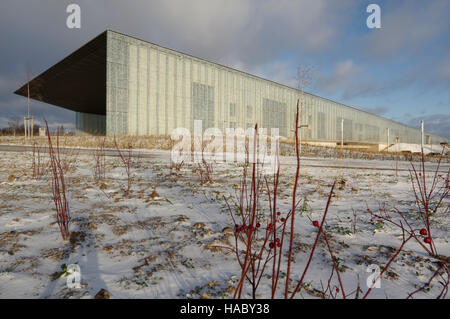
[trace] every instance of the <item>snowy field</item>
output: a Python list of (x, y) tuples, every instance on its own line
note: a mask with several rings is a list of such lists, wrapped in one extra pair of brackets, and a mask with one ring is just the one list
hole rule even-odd
[[(100, 289), (106, 289), (113, 298), (231, 298), (240, 275), (240, 268), (233, 252), (216, 246), (234, 246), (234, 226), (224, 199), (236, 196), (243, 168), (237, 164), (215, 163), (212, 183), (201, 183), (195, 164), (185, 163), (178, 172), (170, 167), (169, 151), (158, 151), (155, 158), (134, 159), (130, 169), (134, 177), (130, 192), (126, 192), (127, 177), (120, 157), (106, 157), (106, 180), (97, 183), (93, 178), (94, 160), (90, 155), (77, 155), (66, 175), (71, 218), (71, 241), (63, 241), (56, 221), (54, 204), (51, 193), (51, 177), (48, 172), (39, 179), (32, 179), (32, 153), (0, 152), (0, 298), (93, 298)], [(396, 177), (396, 161), (367, 161), (352, 159), (320, 159), (309, 158), (302, 169), (297, 197), (302, 200), (296, 213), (292, 278), (294, 285), (298, 281), (306, 263), (317, 232), (311, 221), (321, 220), (332, 183), (336, 179), (337, 183), (326, 221), (327, 234), (337, 260), (348, 298), (355, 298), (358, 276), (363, 293), (367, 290), (368, 265), (377, 265), (382, 269), (402, 243), (401, 230), (387, 223), (372, 220), (366, 208), (377, 212), (381, 206), (390, 211), (395, 208), (405, 212), (414, 229), (422, 226), (415, 204), (408, 171), (409, 162), (397, 163), (400, 170)], [(439, 266), (442, 259), (450, 255), (449, 233), (450, 217), (439, 212), (431, 218), (433, 237), (440, 259), (431, 257), (413, 240), (409, 241), (382, 278), (380, 288), (375, 288), (368, 298), (403, 298), (427, 282)], [(321, 240), (302, 289), (295, 298), (320, 298), (330, 276), (332, 266), (325, 243)], [(295, 167), (291, 158), (282, 160), (278, 204), (282, 216), (287, 214), (290, 208)], [(65, 265), (78, 264), (81, 271), (81, 286), (77, 289), (68, 288), (64, 277)], [(436, 298), (442, 290), (441, 283), (448, 279), (446, 274), (436, 277), (428, 288), (416, 294), (413, 298)], [(257, 298), (270, 298), (271, 270), (261, 280)], [(270, 210), (264, 189), (260, 204), (262, 211)], [(447, 174), (450, 165), (446, 162), (441, 167), (441, 174)], [(430, 176), (436, 163), (426, 163)], [(243, 297), (250, 298), (250, 291), (246, 285)], [(279, 285), (284, 287), (283, 271)], [(447, 197), (443, 205), (450, 205)]]

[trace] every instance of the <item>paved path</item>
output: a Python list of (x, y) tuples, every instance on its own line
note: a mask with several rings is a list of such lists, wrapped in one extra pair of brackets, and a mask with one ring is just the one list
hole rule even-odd
[[(369, 160), (342, 158), (343, 159), (329, 158), (322, 158), (302, 157), (301, 161), (301, 165), (307, 167), (318, 167), (344, 169), (378, 170), (391, 171), (396, 171), (396, 162), (391, 160), (387, 161), (377, 160)], [(138, 149), (133, 151), (133, 157), (147, 158), (162, 162), (169, 162), (171, 153), (167, 150), (148, 150)], [(0, 152), (32, 152), (32, 146), (26, 145), (0, 144)], [(70, 147), (60, 147), (61, 152), (77, 152), (78, 154), (93, 155), (95, 150), (94, 148)], [(295, 157), (291, 156), (281, 156), (280, 161), (281, 165), (296, 165)], [(407, 161), (398, 161), (398, 171), (409, 171), (411, 164)], [(425, 162), (427, 172), (434, 172), (438, 163)], [(105, 156), (119, 156), (117, 149), (105, 149)], [(439, 171), (446, 174), (450, 168), (450, 163), (441, 163)], [(41, 147), (41, 152), (48, 152), (48, 147)], [(419, 162), (414, 162), (415, 168), (419, 168)], [(121, 151), (126, 152), (126, 150)]]

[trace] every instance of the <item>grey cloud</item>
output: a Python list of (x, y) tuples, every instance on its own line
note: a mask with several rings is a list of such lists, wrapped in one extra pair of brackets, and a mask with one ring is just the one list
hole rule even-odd
[(381, 116), (385, 114), (389, 111), (388, 108), (384, 107), (375, 107), (371, 108), (367, 107), (361, 107), (361, 109), (373, 114)]
[[(234, 67), (292, 86), (296, 84), (295, 77), (296, 65), (289, 64), (282, 59), (286, 52), (303, 57), (308, 54), (323, 56), (331, 62), (339, 57), (337, 51), (350, 22), (350, 17), (359, 6), (351, 1), (317, 0), (230, 0), (226, 1), (210, 0), (171, 1), (163, 0), (96, 0), (61, 1), (57, 0), (2, 0), (0, 4), (0, 38), (5, 45), (0, 55), (0, 116), (7, 114), (22, 114), (27, 100), (11, 93), (27, 80), (25, 71), (28, 65), (35, 76), (107, 28), (122, 32), (184, 52)], [(449, 11), (449, 2), (444, 0), (426, 1), (397, 2), (382, 7), (382, 29), (368, 33), (359, 41), (348, 43), (354, 46), (329, 75), (323, 74), (317, 77), (316, 86), (322, 96), (340, 92), (343, 99), (350, 99), (360, 96), (379, 96), (414, 84), (419, 77), (417, 71), (397, 75), (393, 78), (380, 80), (367, 73), (366, 60), (357, 57), (365, 50), (368, 58), (387, 57), (402, 58), (416, 52), (442, 33), (448, 23), (445, 13)], [(80, 30), (69, 30), (66, 26), (66, 7), (71, 1), (81, 5), (82, 23)], [(62, 122), (72, 121), (73, 114), (63, 109), (43, 105), (35, 108), (39, 114), (57, 114)], [(450, 72), (444, 60), (435, 72), (428, 71), (430, 80), (437, 73), (439, 83), (450, 83)], [(366, 16), (364, 11), (357, 18)]]
[[(135, 1), (132, 5), (126, 2), (114, 0), (109, 2), (121, 13), (120, 27), (129, 33), (202, 57), (225, 64), (240, 63), (250, 66), (264, 64), (288, 50), (312, 52), (330, 47), (340, 30), (339, 26), (344, 23), (346, 15), (336, 13), (343, 12), (349, 6), (348, 2), (337, 3), (329, 0), (303, 0), (299, 1), (279, 0), (251, 0), (247, 1), (233, 0), (226, 1), (204, 0), (180, 1)], [(149, 28), (142, 28), (146, 23)], [(118, 24), (111, 21), (113, 26)]]
[[(438, 78), (439, 80), (444, 82), (449, 88), (450, 86), (450, 52), (447, 57), (437, 66), (436, 70), (434, 70), (438, 76)], [(449, 53), (450, 51), (450, 45), (449, 47)]]
[(412, 117), (410, 113), (408, 119), (404, 123), (413, 127), (420, 128), (420, 123), (422, 119), (424, 121), (425, 131), (450, 139), (450, 114), (435, 114), (425, 115), (418, 117)]
[(382, 95), (417, 84), (417, 93), (433, 90), (448, 90), (450, 86), (450, 46), (442, 40), (448, 38), (448, 32), (450, 25), (450, 21), (447, 14), (450, 10), (450, 2), (445, 0), (424, 1), (420, 0), (405, 1), (385, 2), (381, 7), (382, 12), (381, 16), (382, 28), (368, 31), (363, 35), (350, 41), (352, 50), (362, 64), (369, 65), (374, 69), (377, 67), (382, 68), (391, 67), (396, 71), (383, 73), (392, 74), (392, 78), (375, 78), (368, 73), (364, 73), (342, 92), (343, 98), (352, 98), (356, 96), (375, 96)]
[(318, 88), (328, 94), (330, 94), (342, 91), (344, 96), (355, 95), (354, 93), (349, 93), (348, 91), (350, 87), (354, 88), (355, 86), (357, 76), (361, 73), (361, 68), (355, 64), (352, 60), (346, 60), (337, 63), (334, 68), (330, 75), (320, 75), (317, 79), (315, 85)]
[[(226, 1), (210, 0), (171, 1), (161, 0), (146, 1), (142, 0), (127, 1), (117, 0), (80, 0), (74, 1), (81, 6), (81, 30), (69, 30), (66, 26), (66, 6), (73, 1), (46, 0), (37, 1), (17, 0), (3, 0), (0, 4), (0, 37), (6, 46), (1, 52), (0, 79), (0, 87), (1, 115), (21, 112), (27, 101), (23, 98), (10, 103), (15, 98), (12, 92), (26, 81), (26, 68), (30, 69), (35, 76), (66, 56), (98, 34), (109, 28), (197, 56), (228, 65), (240, 65), (245, 70), (254, 72), (290, 85), (292, 81), (288, 68), (281, 62), (274, 62), (287, 51), (317, 52), (326, 48), (331, 48), (342, 28), (338, 27), (344, 23), (349, 2), (340, 3), (330, 0), (302, 0), (298, 1), (280, 0), (251, 0), (247, 1), (233, 0)], [(60, 120), (64, 121), (68, 118), (65, 114)], [(52, 112), (57, 109), (49, 106)]]
[[(385, 95), (391, 92), (409, 87), (419, 82), (420, 78), (417, 70), (408, 70), (398, 73), (394, 73), (392, 77), (388, 78), (385, 77), (381, 78), (373, 75), (369, 69), (364, 65), (359, 65), (351, 60), (337, 62), (331, 74), (327, 75), (322, 73), (319, 74), (314, 84), (314, 88), (328, 94), (340, 94), (342, 99), (347, 100), (365, 96), (376, 97)], [(427, 89), (422, 87), (423, 90)]]
[(2, 4), (2, 18), (0, 22), (0, 36), (12, 45), (9, 56), (19, 60), (34, 60), (31, 58), (46, 56), (45, 62), (52, 63), (55, 57), (74, 49), (74, 43), (82, 44), (95, 35), (109, 28), (205, 58), (224, 63), (242, 62), (248, 65), (257, 65), (268, 61), (290, 49), (312, 52), (331, 47), (346, 20), (349, 2), (339, 2), (328, 0), (300, 0), (296, 1), (282, 0), (230, 0), (226, 1), (210, 0), (171, 1), (161, 0), (146, 1), (142, 0), (126, 1), (119, 0), (99, 1), (80, 0), (76, 1), (81, 7), (82, 21), (81, 30), (68, 30), (64, 22), (67, 16), (65, 10), (69, 1), (44, 0), (40, 1), (4, 0)]
[(370, 57), (381, 58), (385, 59), (390, 58), (404, 59), (408, 56), (427, 50), (427, 46), (447, 29), (443, 26), (449, 25), (448, 14), (450, 10), (450, 3), (445, 0), (426, 1), (418, 0), (411, 0), (409, 1), (396, 1), (391, 3), (387, 2), (382, 8), (382, 28), (373, 30), (361, 39), (360, 46), (365, 49), (366, 54)]
[[(43, 125), (45, 118), (51, 126), (64, 123), (65, 128), (74, 128), (75, 113), (72, 111), (57, 107), (51, 107), (41, 102), (31, 101), (30, 108), (33, 116), (37, 125)], [(7, 122), (11, 119), (17, 119), (22, 123), (24, 117), (27, 113), (27, 100), (21, 97), (15, 97), (9, 100), (0, 101), (0, 128), (7, 126)]]

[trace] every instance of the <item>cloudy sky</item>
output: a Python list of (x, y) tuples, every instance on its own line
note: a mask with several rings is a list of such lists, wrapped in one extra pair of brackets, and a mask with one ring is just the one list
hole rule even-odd
[[(26, 99), (11, 93), (26, 82), (27, 69), (36, 76), (108, 28), (127, 34), (295, 87), (297, 66), (314, 66), (313, 84), (306, 91), (417, 127), (423, 118), (426, 130), (450, 138), (450, 19), (450, 0), (398, 0), (394, 1), (320, 0), (160, 0), (27, 0), (0, 0), (0, 128), (12, 117), (22, 118), (26, 113)], [(38, 118), (46, 117), (50, 123), (62, 123), (66, 127), (73, 127), (75, 116), (73, 112), (32, 101), (32, 113)], [(381, 29), (370, 29), (365, 25), (368, 14), (365, 9), (371, 2), (381, 6)], [(66, 8), (71, 2), (81, 6), (81, 29), (68, 29)]]

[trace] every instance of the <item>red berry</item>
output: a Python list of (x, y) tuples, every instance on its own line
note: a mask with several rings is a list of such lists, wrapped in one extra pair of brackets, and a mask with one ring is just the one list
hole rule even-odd
[(319, 227), (319, 222), (317, 221), (313, 221), (313, 226), (318, 227)]
[(430, 244), (431, 244), (431, 237), (426, 237), (424, 240), (425, 243)]
[(269, 242), (269, 246), (272, 250), (274, 248), (274, 244), (272, 241), (270, 244)]
[(285, 218), (281, 218), (281, 220), (280, 218), (281, 222), (285, 222)]
[(259, 228), (260, 227), (260, 223), (256, 223), (256, 228)]
[(339, 293), (340, 291), (340, 290), (337, 286), (336, 288), (336, 292)]
[(423, 227), (420, 231), (420, 235), (424, 236), (427, 235), (427, 230), (424, 228)]
[(280, 216), (282, 214), (279, 212), (277, 212), (277, 215)]
[(281, 241), (279, 240), (281, 239), (277, 238), (275, 240), (277, 243)]
[(277, 247), (281, 247), (281, 243), (277, 243)]

